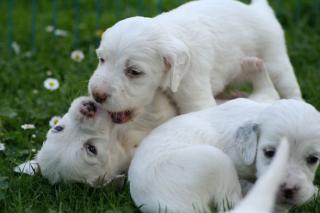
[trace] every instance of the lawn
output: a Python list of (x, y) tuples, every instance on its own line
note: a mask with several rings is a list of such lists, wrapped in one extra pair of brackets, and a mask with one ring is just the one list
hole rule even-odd
[[(63, 115), (74, 98), (87, 92), (87, 82), (97, 63), (95, 52), (101, 31), (107, 28), (120, 19), (139, 14), (148, 16), (157, 14), (160, 10), (169, 10), (184, 1), (160, 0), (90, 1), (54, 1), (40, 1), (35, 5), (30, 4), (37, 1), (14, 1), (12, 6), (9, 1), (0, 1), (0, 143), (5, 144), (6, 148), (0, 155), (0, 212), (137, 212), (130, 198), (127, 186), (124, 191), (116, 192), (106, 188), (100, 189), (94, 189), (81, 184), (62, 184), (51, 186), (45, 179), (40, 176), (31, 177), (14, 173), (13, 168), (22, 162), (33, 157), (44, 141), (51, 117), (58, 115)], [(289, 1), (273, 0), (272, 4), (277, 10), (277, 14), (286, 31), (288, 50), (298, 78), (305, 100), (320, 109), (320, 0)], [(291, 212), (320, 212), (320, 199), (300, 208)], [(44, 88), (43, 83), (49, 77), (58, 79), (60, 86), (56, 91), (50, 91)], [(84, 61), (79, 62), (73, 61), (70, 57), (70, 53), (76, 49), (81, 49), (85, 55)], [(68, 36), (57, 36), (52, 32), (47, 32), (47, 25), (52, 25), (68, 32)], [(20, 126), (24, 124), (35, 124), (35, 129), (23, 130)], [(315, 182), (320, 185), (320, 171)], [(13, 41), (16, 44), (14, 52), (11, 47)], [(16, 50), (19, 45), (20, 51)]]

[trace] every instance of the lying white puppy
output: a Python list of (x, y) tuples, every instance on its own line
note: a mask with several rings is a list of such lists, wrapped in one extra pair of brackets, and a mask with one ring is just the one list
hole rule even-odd
[[(145, 113), (141, 114), (135, 121), (127, 125), (114, 126), (107, 112), (105, 111), (89, 97), (85, 97), (77, 98), (72, 104), (68, 112), (57, 125), (48, 132), (46, 140), (36, 157), (35, 161), (39, 164), (42, 175), (49, 179), (50, 183), (56, 183), (60, 181), (70, 182), (83, 182), (95, 186), (105, 185), (122, 173), (127, 171), (130, 162), (136, 148), (144, 137), (154, 128), (175, 115), (175, 111), (165, 96), (159, 93), (156, 101), (152, 104), (146, 107)], [(22, 171), (25, 169), (20, 167)]]
[(191, 112), (209, 107), (215, 104), (214, 96), (220, 93), (225, 87), (231, 83), (247, 80), (239, 65), (242, 58), (253, 56), (261, 58), (266, 64), (272, 80), (281, 97), (301, 99), (301, 93), (290, 62), (287, 53), (282, 29), (266, 0), (254, 0), (250, 6), (238, 1), (228, 0), (202, 0), (189, 2), (176, 9), (153, 18), (139, 17), (128, 18), (119, 22), (104, 32), (101, 43), (97, 51), (100, 62), (89, 82), (89, 91), (96, 101), (102, 104), (105, 109), (110, 112), (114, 122), (119, 123), (124, 123), (129, 121), (138, 114), (142, 107), (152, 102), (158, 89), (166, 91), (176, 103), (181, 113)]
[[(191, 113), (174, 118), (152, 131), (143, 141), (136, 153), (129, 168), (130, 192), (135, 203), (144, 212), (158, 212), (159, 208), (165, 209), (169, 212), (193, 212), (193, 206), (207, 210), (211, 201), (219, 202), (225, 198), (231, 202), (235, 201), (224, 193), (216, 194), (214, 188), (223, 187), (230, 177), (228, 174), (222, 173), (224, 179), (217, 183), (215, 178), (221, 178), (217, 173), (215, 147), (220, 148), (231, 158), (241, 179), (253, 181), (265, 172), (273, 157), (281, 138), (286, 137), (290, 145), (290, 155), (284, 178), (277, 196), (277, 209), (288, 208), (293, 205), (301, 205), (312, 197), (316, 188), (312, 183), (318, 164), (320, 156), (320, 114), (309, 104), (293, 100), (280, 100), (273, 104), (260, 104), (244, 99), (236, 99), (222, 105), (198, 112)], [(228, 163), (219, 161), (217, 165)], [(228, 186), (235, 183), (230, 182)]]
[(228, 213), (272, 213), (274, 208), (275, 201), (275, 197), (279, 187), (282, 180), (285, 176), (284, 172), (286, 169), (286, 164), (288, 159), (289, 153), (289, 145), (286, 139), (283, 139), (279, 146), (275, 157), (272, 163), (269, 168), (263, 176), (259, 178), (254, 187), (241, 203), (233, 210)]

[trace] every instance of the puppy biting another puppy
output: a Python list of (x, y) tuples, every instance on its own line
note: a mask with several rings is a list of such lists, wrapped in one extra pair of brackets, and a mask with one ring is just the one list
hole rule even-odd
[[(215, 105), (215, 96), (224, 90), (227, 85), (247, 80), (248, 75), (240, 68), (239, 64), (243, 57), (260, 57), (265, 63), (272, 81), (281, 97), (288, 98), (302, 99), (300, 89), (287, 53), (282, 29), (266, 0), (253, 0), (250, 6), (235, 0), (202, 0), (187, 3), (169, 12), (161, 14), (153, 18), (141, 17), (133, 17), (120, 21), (104, 32), (97, 54), (100, 62), (89, 82), (89, 94), (110, 113), (115, 123), (124, 123), (133, 119), (144, 106), (151, 103), (155, 97), (155, 93), (160, 89), (167, 92), (170, 97), (177, 105), (179, 112), (184, 113), (200, 110)], [(261, 84), (257, 82), (253, 84), (255, 91), (260, 89)]]

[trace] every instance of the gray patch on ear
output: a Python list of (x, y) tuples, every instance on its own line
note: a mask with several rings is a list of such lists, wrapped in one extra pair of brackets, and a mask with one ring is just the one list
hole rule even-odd
[(235, 143), (246, 165), (252, 165), (255, 160), (256, 155), (257, 151), (258, 139), (259, 125), (254, 123), (248, 123), (243, 126), (239, 127), (237, 131), (236, 132), (235, 139)]

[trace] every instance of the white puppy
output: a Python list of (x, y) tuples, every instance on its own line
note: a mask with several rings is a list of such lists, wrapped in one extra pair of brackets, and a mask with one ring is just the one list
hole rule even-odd
[(165, 96), (159, 93), (156, 101), (145, 108), (145, 113), (140, 115), (135, 121), (125, 125), (114, 125), (111, 120), (108, 113), (105, 111), (89, 97), (81, 97), (76, 99), (72, 104), (68, 112), (56, 126), (49, 130), (46, 140), (36, 157), (35, 161), (39, 164), (42, 175), (49, 179), (50, 183), (56, 183), (60, 181), (71, 182), (83, 182), (95, 186), (105, 185), (122, 173), (127, 171), (130, 162), (136, 148), (145, 136), (154, 128), (175, 115), (175, 111)]
[[(320, 156), (320, 114), (309, 104), (293, 100), (280, 100), (273, 104), (260, 104), (244, 99), (236, 99), (219, 106), (198, 112), (191, 113), (174, 118), (152, 131), (144, 140), (135, 154), (129, 169), (130, 191), (133, 199), (137, 206), (141, 206), (142, 212), (157, 212), (160, 207), (169, 211), (192, 212), (194, 205), (201, 209), (208, 209), (209, 201), (218, 202), (224, 198), (232, 202), (233, 200), (224, 193), (216, 194), (213, 187), (224, 187), (225, 182), (229, 181), (229, 175), (223, 174), (222, 186), (214, 182), (221, 176), (215, 176), (217, 160), (214, 146), (224, 151), (232, 160), (241, 179), (253, 181), (264, 173), (268, 167), (282, 137), (287, 137), (290, 147), (290, 156), (285, 171), (285, 177), (282, 181), (277, 197), (277, 206), (285, 208), (295, 205), (301, 205), (312, 197), (316, 188), (312, 183), (318, 164)], [(228, 163), (219, 161), (217, 165)], [(231, 181), (228, 186), (235, 184)]]
[[(238, 1), (228, 0), (202, 0), (189, 2), (176, 9), (153, 18), (139, 17), (128, 18), (119, 22), (104, 32), (101, 43), (97, 51), (100, 62), (89, 82), (89, 91), (96, 101), (102, 104), (110, 113), (115, 123), (123, 123), (132, 119), (143, 106), (151, 103), (156, 92), (159, 88), (167, 92), (176, 103), (181, 113), (191, 112), (209, 107), (215, 104), (214, 96), (223, 91), (226, 85), (235, 82), (240, 82), (247, 79), (239, 65), (242, 58), (250, 56), (259, 57), (265, 62), (273, 82), (281, 97), (301, 99), (301, 93), (290, 62), (287, 53), (282, 29), (266, 0), (254, 0), (250, 6)], [(260, 84), (254, 84), (255, 87)]]
[(259, 178), (254, 187), (241, 203), (233, 210), (228, 213), (272, 213), (274, 208), (276, 194), (282, 180), (285, 176), (284, 172), (286, 169), (286, 164), (288, 159), (289, 153), (289, 145), (286, 139), (284, 139), (280, 144), (275, 157), (273, 161), (268, 170), (261, 178)]

